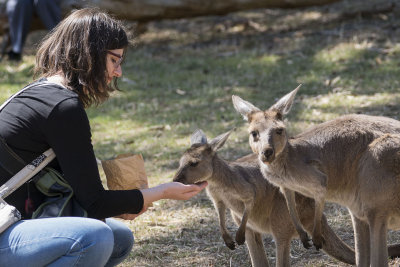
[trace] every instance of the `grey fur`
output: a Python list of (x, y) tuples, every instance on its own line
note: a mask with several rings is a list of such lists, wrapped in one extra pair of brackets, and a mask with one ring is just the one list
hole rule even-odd
[[(315, 199), (316, 206), (314, 220), (314, 228), (312, 234), (314, 246), (324, 248), (329, 242), (321, 232), (321, 218), (325, 201), (331, 201), (347, 207), (351, 214), (355, 233), (356, 255), (357, 266), (372, 266), (377, 267), (388, 266), (387, 236), (387, 229), (398, 229), (400, 225), (400, 122), (390, 118), (362, 115), (346, 115), (318, 125), (292, 138), (288, 138), (283, 121), (276, 113), (278, 112), (274, 106), (265, 111), (251, 110), (252, 103), (248, 108), (250, 112), (240, 114), (248, 117), (250, 137), (249, 142), (254, 152), (258, 154), (261, 170), (265, 178), (275, 185), (280, 187), (286, 198), (293, 222), (302, 237), (303, 244), (308, 242), (298, 217), (293, 199), (294, 191)], [(285, 99), (281, 99), (278, 106), (285, 106), (285, 110), (290, 107), (293, 102), (285, 104)], [(247, 101), (243, 101), (240, 105), (246, 105)], [(241, 100), (236, 97), (236, 103)]]
[[(259, 168), (256, 154), (251, 154), (232, 162), (221, 159), (215, 151), (222, 147), (231, 132), (227, 132), (210, 141), (211, 144), (197, 144), (190, 147), (180, 159), (180, 165), (174, 177), (174, 181), (191, 184), (208, 180), (208, 185), (206, 189), (208, 195), (213, 202), (219, 218), (219, 224), (224, 242), (229, 248), (234, 249), (236, 244), (243, 244), (245, 240), (248, 248), (253, 266), (260, 267), (269, 266), (262, 240), (262, 234), (271, 232), (276, 243), (276, 266), (290, 266), (290, 241), (298, 235), (290, 219), (284, 196), (279, 192), (279, 188), (272, 185), (264, 178)], [(322, 232), (330, 244), (323, 248), (328, 254), (344, 262), (351, 264), (355, 263), (354, 251), (339, 238), (328, 225), (325, 217), (322, 217)], [(295, 198), (301, 222), (309, 232), (313, 229), (314, 202), (312, 199), (296, 194)], [(225, 223), (225, 212), (228, 207), (234, 220), (239, 227), (234, 241), (228, 232)]]

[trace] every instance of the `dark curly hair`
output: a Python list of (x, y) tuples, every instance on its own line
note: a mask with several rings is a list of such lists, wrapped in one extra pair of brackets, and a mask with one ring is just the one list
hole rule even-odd
[(128, 38), (122, 23), (96, 8), (85, 8), (73, 12), (56, 26), (43, 40), (37, 52), (35, 70), (35, 77), (47, 77), (55, 75), (62, 72), (66, 82), (66, 86), (71, 90), (76, 92), (86, 108), (94, 104), (98, 105), (107, 99), (112, 91), (119, 90), (116, 77), (110, 85), (107, 84), (106, 63), (107, 50), (120, 49), (124, 49), (124, 54), (126, 48), (129, 44)]

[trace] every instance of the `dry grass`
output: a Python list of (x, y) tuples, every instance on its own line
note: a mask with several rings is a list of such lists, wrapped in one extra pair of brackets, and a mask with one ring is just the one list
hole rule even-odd
[[(240, 12), (221, 17), (214, 16), (189, 19), (153, 22), (147, 25), (147, 32), (136, 38), (136, 46), (130, 50), (124, 65), (124, 76), (121, 83), (122, 90), (100, 108), (88, 110), (93, 134), (94, 147), (98, 157), (104, 159), (126, 152), (143, 153), (151, 186), (171, 180), (181, 154), (189, 146), (189, 136), (197, 128), (202, 128), (211, 138), (236, 126), (237, 128), (219, 155), (225, 159), (234, 159), (249, 153), (245, 124), (233, 109), (230, 98), (234, 93), (261, 107), (268, 107), (274, 100), (302, 83), (303, 85), (289, 118), (289, 131), (296, 133), (310, 126), (346, 113), (363, 113), (387, 116), (400, 119), (400, 6), (388, 11), (382, 9), (388, 1), (380, 0), (348, 0), (325, 6), (291, 10), (265, 9)], [(215, 210), (203, 191), (199, 196), (187, 201), (159, 201), (147, 212), (133, 221), (125, 221), (135, 235), (136, 244), (129, 257), (120, 266), (250, 266), (250, 260), (244, 245), (232, 251), (225, 246), (220, 235)], [(4, 99), (30, 80), (33, 56), (28, 54), (21, 65), (0, 65), (0, 101)], [(347, 266), (313, 249), (305, 250), (298, 240), (293, 240), (291, 248), (291, 262), (293, 266)], [(348, 212), (340, 206), (327, 203), (325, 212), (332, 227), (345, 242), (353, 246), (352, 227)], [(274, 241), (266, 234), (264, 241), (270, 264), (275, 265)], [(37, 40), (32, 34), (26, 51), (34, 53)], [(389, 243), (398, 243), (400, 239), (398, 232), (389, 232)], [(228, 217), (228, 227), (233, 235), (237, 228)], [(399, 266), (400, 260), (392, 260), (390, 265)]]
[[(226, 86), (222, 88), (228, 96), (220, 101), (227, 103), (232, 93), (244, 94), (266, 107), (258, 95), (264, 84), (274, 88), (271, 93), (277, 97), (290, 89), (285, 83), (288, 76), (296, 77), (295, 81), (304, 82), (307, 88), (300, 95), (296, 114), (292, 116), (290, 126), (292, 132), (297, 132), (313, 124), (344, 114), (354, 112), (388, 116), (399, 119), (399, 83), (386, 68), (387, 76), (392, 85), (388, 86), (382, 78), (366, 77), (361, 74), (365, 65), (376, 65), (371, 70), (366, 66), (367, 72), (380, 72), (379, 66), (389, 62), (394, 54), (398, 55), (400, 50), (397, 37), (388, 38), (379, 32), (382, 25), (388, 27), (388, 21), (398, 12), (371, 14), (367, 16), (356, 15), (344, 20), (344, 12), (353, 5), (350, 0), (330, 6), (297, 10), (257, 10), (232, 14), (225, 17), (207, 17), (176, 21), (164, 21), (148, 25), (148, 32), (137, 38), (137, 49), (151, 54), (154, 59), (174, 63), (173, 58), (192, 53), (195, 57), (209, 52), (217, 58), (227, 58), (239, 56), (240, 60), (234, 63), (237, 69), (254, 64), (283, 68), (273, 80), (253, 68), (251, 73), (245, 70), (240, 74), (248, 77), (248, 82), (233, 82), (227, 77)], [(122, 266), (250, 266), (250, 260), (244, 245), (233, 251), (225, 247), (219, 233), (216, 214), (208, 198), (203, 194), (187, 202), (171, 201), (159, 201), (153, 209), (129, 224), (135, 234), (137, 244), (130, 257)], [(305, 250), (298, 240), (293, 240), (291, 250), (291, 262), (293, 266), (347, 266), (313, 249)], [(351, 221), (347, 210), (335, 204), (328, 204), (325, 212), (331, 225), (342, 239), (350, 245), (354, 245)], [(243, 124), (235, 123), (239, 128), (228, 143), (228, 151), (223, 151), (225, 158), (235, 158), (247, 151), (246, 136)], [(154, 183), (166, 181), (165, 177), (171, 177), (180, 153), (174, 152), (174, 164), (167, 168), (149, 167), (151, 177), (159, 177)], [(266, 234), (264, 241), (270, 264), (275, 264), (274, 241)], [(189, 142), (179, 134), (177, 144), (183, 150)], [(389, 242), (399, 242), (399, 233), (389, 232)], [(314, 52), (310, 45), (310, 40), (322, 43)], [(203, 64), (193, 61), (185, 67), (197, 69), (199, 63), (204, 68)], [(228, 225), (233, 235), (237, 228), (229, 218)], [(368, 10), (368, 3), (361, 5), (354, 5), (361, 10)], [(300, 68), (308, 68), (309, 71), (302, 78)], [(399, 266), (399, 260), (392, 260), (390, 265)], [(250, 53), (247, 63), (242, 54)], [(289, 71), (285, 74), (284, 67), (288, 66)], [(399, 61), (389, 63), (399, 66)], [(217, 134), (215, 129), (205, 129)], [(187, 88), (178, 88), (184, 93)], [(326, 69), (322, 74), (318, 68)], [(211, 72), (216, 69), (209, 67)], [(278, 89), (283, 85), (285, 89)], [(225, 129), (232, 124), (228, 123)]]

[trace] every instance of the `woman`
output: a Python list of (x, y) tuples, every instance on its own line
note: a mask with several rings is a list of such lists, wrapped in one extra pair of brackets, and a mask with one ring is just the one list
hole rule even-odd
[[(22, 161), (29, 162), (51, 146), (57, 157), (51, 164), (62, 173), (73, 189), (77, 201), (87, 211), (90, 218), (64, 217), (29, 220), (31, 213), (41, 202), (41, 196), (34, 187), (28, 183), (9, 196), (5, 201), (17, 207), (23, 216), (23, 220), (13, 225), (0, 235), (0, 266), (13, 266), (26, 264), (26, 266), (113, 266), (123, 261), (129, 253), (133, 244), (132, 232), (122, 223), (109, 217), (123, 215), (125, 219), (132, 219), (144, 212), (149, 204), (160, 199), (188, 199), (200, 192), (207, 185), (185, 185), (178, 183), (167, 183), (148, 189), (119, 191), (103, 190), (91, 141), (90, 125), (84, 108), (102, 103), (116, 87), (116, 79), (122, 75), (121, 63), (128, 43), (127, 36), (121, 24), (107, 15), (95, 9), (83, 9), (74, 12), (60, 23), (45, 39), (38, 50), (36, 61), (35, 74), (40, 77), (33, 86), (14, 98), (0, 113), (0, 136)], [(1, 185), (10, 177), (0, 157), (0, 179)], [(98, 219), (108, 218), (104, 223)]]

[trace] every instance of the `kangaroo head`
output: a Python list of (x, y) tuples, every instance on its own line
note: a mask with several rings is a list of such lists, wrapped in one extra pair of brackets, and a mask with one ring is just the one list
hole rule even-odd
[(265, 163), (271, 163), (279, 156), (286, 146), (288, 138), (285, 125), (283, 120), (285, 115), (289, 112), (293, 103), (296, 94), (301, 85), (298, 86), (298, 87), (288, 94), (283, 97), (267, 110), (263, 111), (249, 102), (244, 100), (237, 96), (233, 95), (232, 98), (234, 107), (243, 117), (249, 124), (248, 130), (249, 134), (249, 143), (254, 153), (258, 154), (261, 161)]
[(207, 138), (202, 130), (196, 130), (191, 137), (191, 147), (185, 151), (182, 157), (180, 158), (179, 167), (176, 173), (173, 180), (179, 182), (186, 184), (192, 184), (201, 182), (206, 181), (212, 177), (213, 171), (213, 160), (216, 154), (216, 151), (222, 147), (232, 131), (232, 130), (228, 132), (218, 136), (207, 143)]

